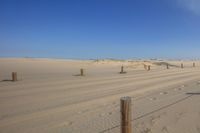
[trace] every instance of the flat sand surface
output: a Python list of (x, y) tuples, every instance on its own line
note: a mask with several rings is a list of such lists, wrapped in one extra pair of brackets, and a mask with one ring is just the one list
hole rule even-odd
[[(2, 58), (0, 61), (0, 133), (120, 133), (120, 98), (124, 96), (128, 96), (132, 97), (132, 117), (133, 133), (200, 133), (200, 61), (196, 61), (196, 67), (192, 67), (193, 61), (128, 61), (106, 60), (87, 61), (73, 60), (43, 59), (30, 59), (32, 58), (10, 59)], [(11, 72), (18, 72), (18, 82), (11, 82)], [(122, 65), (127, 73), (123, 74), (118, 74)], [(151, 71), (144, 70), (144, 65), (151, 65)], [(80, 68), (83, 68), (85, 76), (79, 76), (80, 72)], [(180, 68), (180, 63), (184, 63), (184, 69)], [(166, 69), (166, 63), (169, 63), (169, 69)]]

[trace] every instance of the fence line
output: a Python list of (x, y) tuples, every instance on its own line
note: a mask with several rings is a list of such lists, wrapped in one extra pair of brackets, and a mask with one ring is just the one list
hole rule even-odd
[[(133, 119), (131, 119), (131, 123), (132, 122), (136, 120), (138, 120), (145, 117), (154, 113), (162, 110), (177, 104), (178, 103), (182, 102), (192, 97), (194, 95), (192, 94), (188, 94), (188, 96), (186, 96), (172, 103), (159, 108), (150, 112), (144, 114)], [(120, 123), (119, 125), (114, 126), (110, 128), (103, 130), (97, 133), (105, 133), (114, 129), (117, 128), (121, 127)], [(133, 105), (132, 103), (131, 105)]]

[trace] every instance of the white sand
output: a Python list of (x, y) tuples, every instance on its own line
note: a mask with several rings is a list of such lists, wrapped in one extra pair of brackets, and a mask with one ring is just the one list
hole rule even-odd
[[(200, 95), (197, 94), (200, 93), (200, 63), (196, 62), (196, 67), (192, 68), (192, 61), (163, 61), (161, 63), (158, 61), (114, 61), (110, 60), (98, 61), (82, 61), (66, 60), (44, 59), (25, 59), (0, 59), (0, 133), (99, 133), (105, 131), (105, 133), (120, 133), (119, 123), (120, 125), (119, 100), (121, 96), (131, 96), (133, 104), (132, 113), (133, 111), (133, 129), (134, 133), (200, 133)], [(11, 72), (17, 71), (19, 82), (11, 82)], [(73, 76), (80, 73), (80, 68), (85, 68), (85, 77), (77, 76)], [(120, 68), (123, 64), (127, 74), (119, 74)], [(151, 71), (144, 70), (144, 64), (151, 65)], [(170, 69), (166, 70), (165, 62), (170, 63)], [(184, 69), (179, 68), (181, 62), (184, 62)], [(188, 95), (187, 92), (195, 92), (197, 95)]]

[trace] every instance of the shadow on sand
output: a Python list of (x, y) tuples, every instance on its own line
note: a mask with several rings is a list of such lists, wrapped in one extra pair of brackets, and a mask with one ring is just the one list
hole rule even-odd
[(200, 92), (188, 92), (190, 93), (185, 93), (188, 95), (200, 95)]
[(3, 79), (5, 80), (1, 80), (0, 82), (13, 82), (13, 80), (7, 79)]

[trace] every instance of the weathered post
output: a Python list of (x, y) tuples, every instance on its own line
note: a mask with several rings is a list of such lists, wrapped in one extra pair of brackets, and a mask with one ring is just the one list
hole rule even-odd
[(151, 70), (151, 66), (149, 65), (148, 64), (148, 69), (146, 70), (150, 71)]
[(121, 66), (121, 73), (125, 72), (124, 71), (124, 68), (125, 67)]
[(169, 69), (169, 64), (168, 65), (167, 63), (166, 68)]
[(124, 66), (121, 66), (121, 69), (120, 74), (125, 74), (126, 72), (124, 70)]
[(12, 72), (12, 81), (17, 81), (17, 72)]
[(132, 119), (131, 112), (131, 97), (122, 97), (120, 101), (121, 103), (120, 107), (121, 109), (121, 133), (132, 133), (132, 128), (131, 117)]
[(144, 64), (144, 69), (147, 70), (147, 65)]
[(184, 68), (183, 63), (181, 63), (181, 68)]
[(80, 69), (80, 76), (84, 76), (84, 69)]
[(195, 63), (193, 63), (193, 67), (195, 67)]

